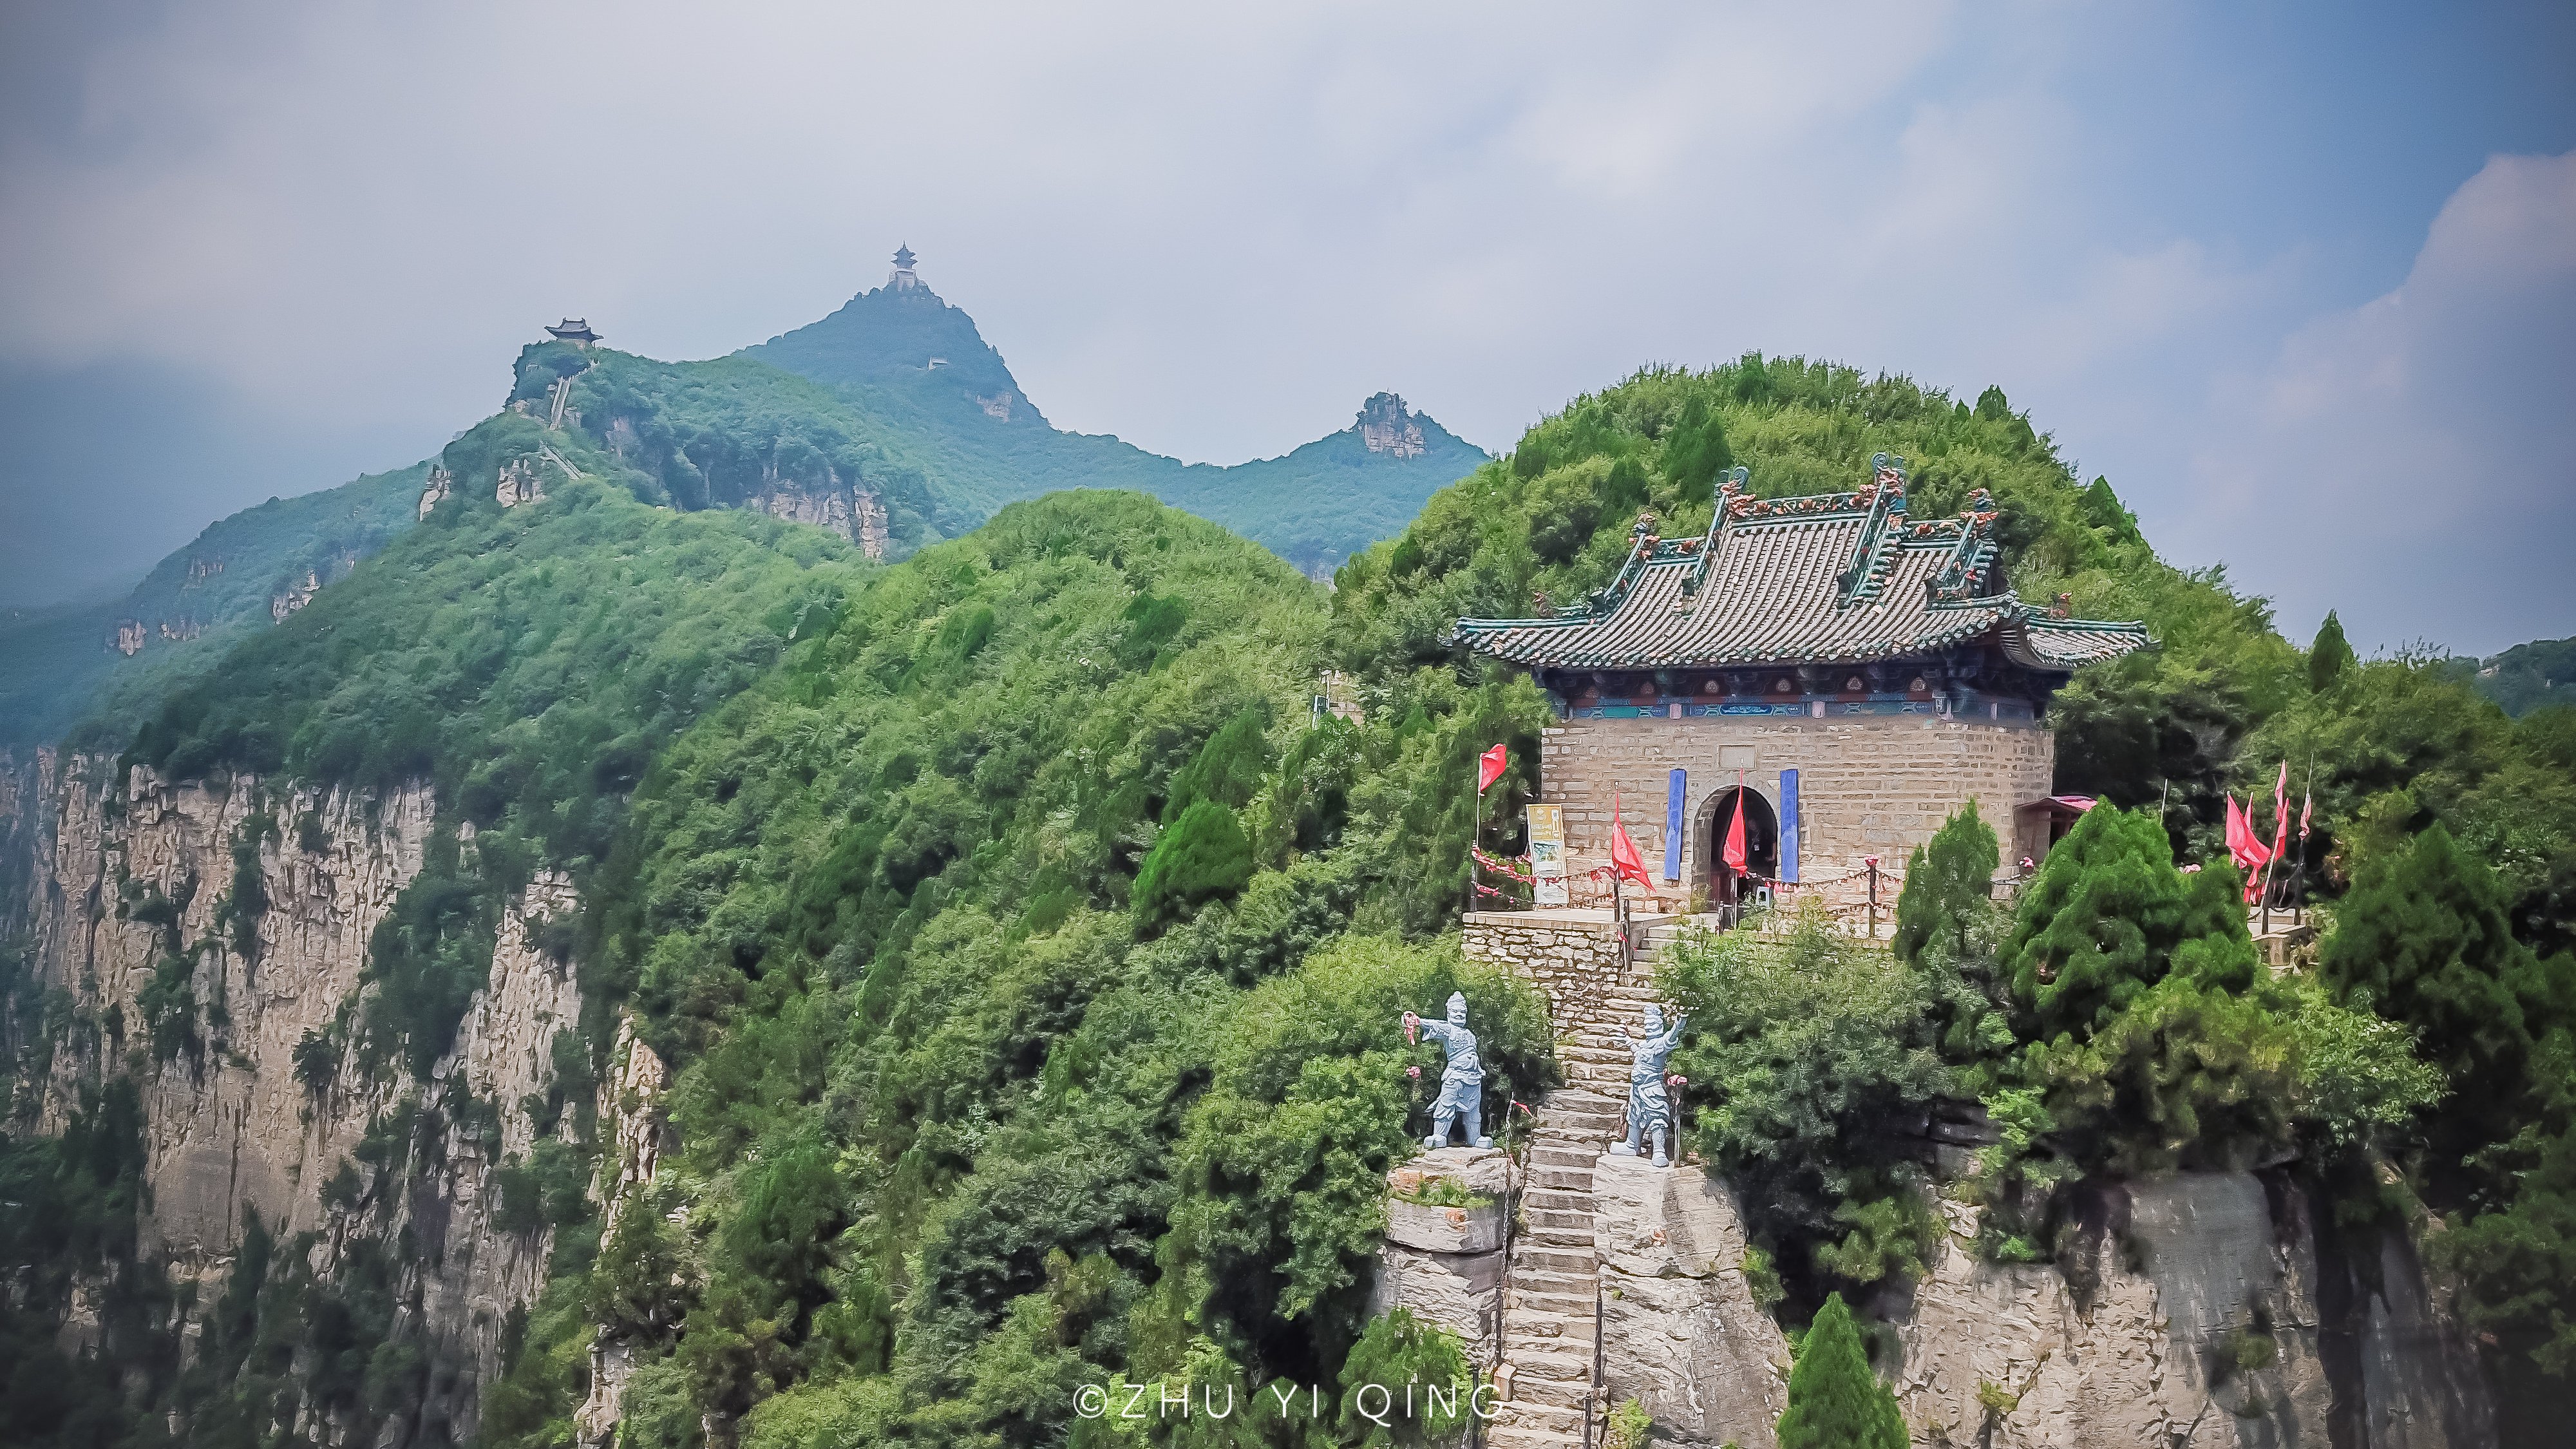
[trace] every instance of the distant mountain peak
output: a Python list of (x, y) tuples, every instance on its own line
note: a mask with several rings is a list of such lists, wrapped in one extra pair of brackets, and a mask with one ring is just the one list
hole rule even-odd
[(1399, 459), (1418, 457), (1429, 449), (1419, 415), (1408, 410), (1400, 394), (1382, 391), (1368, 398), (1357, 414), (1357, 425), (1364, 444), (1372, 454), (1389, 454)]

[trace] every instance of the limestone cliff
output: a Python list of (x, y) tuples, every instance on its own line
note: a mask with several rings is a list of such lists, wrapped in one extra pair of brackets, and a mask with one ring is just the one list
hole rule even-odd
[[(2401, 1234), (2374, 1231), (2348, 1240), (2318, 1225), (2306, 1194), (2285, 1179), (2241, 1173), (2199, 1173), (2080, 1190), (2080, 1230), (2064, 1263), (1994, 1264), (1974, 1257), (1975, 1211), (1945, 1202), (1949, 1230), (1920, 1282), (1872, 1307), (1893, 1332), (1881, 1360), (1916, 1444), (1994, 1449), (2086, 1449), (2099, 1445), (2248, 1449), (2481, 1449), (2496, 1436), (2473, 1355)], [(1653, 1416), (1659, 1438), (1686, 1445), (1768, 1447), (1784, 1400), (1790, 1356), (1785, 1334), (1756, 1305), (1743, 1270), (1747, 1242), (1730, 1195), (1705, 1173), (1604, 1155), (1594, 1172), (1600, 1408), (1633, 1400)], [(1572, 1443), (1572, 1429), (1539, 1427), (1507, 1412), (1495, 1444)]]
[[(39, 1125), (55, 1129), (84, 1083), (121, 1070), (143, 1089), (149, 1193), (144, 1242), (209, 1306), (252, 1214), (281, 1238), (313, 1229), (327, 1274), (357, 1232), (387, 1223), (406, 1243), (400, 1331), (416, 1338), (435, 1370), (416, 1422), (387, 1429), (396, 1444), (430, 1421), (457, 1438), (473, 1432), (476, 1386), (497, 1371), (503, 1322), (541, 1286), (549, 1235), (499, 1228), (495, 1170), (536, 1134), (521, 1100), (548, 1088), (555, 1033), (575, 1026), (580, 1001), (570, 968), (538, 947), (537, 927), (576, 906), (568, 880), (541, 874), (503, 916), (488, 986), (476, 995), (450, 1049), (421, 1084), (396, 1068), (368, 1076), (349, 1061), (343, 1006), (359, 991), (371, 934), (422, 865), (435, 805), (425, 786), (374, 799), (234, 777), (221, 783), (169, 784), (138, 768), (121, 780), (109, 761), (43, 752), (28, 761), (0, 761), (0, 845), (8, 849), (11, 929), (27, 941), (38, 980), (69, 995), (74, 1023), (56, 1044), (37, 1108)], [(358, 1201), (327, 1205), (321, 1190), (381, 1115), (407, 1096), (435, 1101), (453, 1085), (497, 1109), (497, 1137), (450, 1122), (416, 1171), (379, 1177)], [(255, 838), (267, 907), (244, 925), (222, 914), (253, 816), (287, 823)], [(155, 1049), (149, 1025), (184, 971), (192, 1040), (166, 1053)], [(297, 1047), (313, 1038), (339, 1044), (335, 1069), (298, 1072)]]

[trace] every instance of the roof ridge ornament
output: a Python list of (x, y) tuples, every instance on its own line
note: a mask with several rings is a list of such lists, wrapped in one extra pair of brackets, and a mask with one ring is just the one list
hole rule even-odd
[(1907, 480), (1904, 457), (1883, 451), (1872, 455), (1873, 476), (1869, 484), (1850, 497), (1851, 505), (1868, 511), (1848, 564), (1839, 577), (1841, 607), (1849, 607), (1874, 597), (1894, 569), (1897, 540), (1904, 534)]

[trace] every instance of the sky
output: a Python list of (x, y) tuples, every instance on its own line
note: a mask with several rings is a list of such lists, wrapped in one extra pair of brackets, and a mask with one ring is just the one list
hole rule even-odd
[(2476, 654), (2576, 631), (2576, 493), (2562, 478), (2576, 441), (2576, 10), (2563, 5), (2223, 4), (1389, 5), (449, 4), (0, 3), (0, 604), (110, 593), (228, 511), (422, 459), (501, 403), (516, 348), (562, 314), (585, 316), (617, 347), (667, 359), (718, 355), (817, 318), (884, 277), (890, 251), (908, 241), (928, 283), (971, 313), (1051, 420), (1199, 462), (1270, 456), (1347, 425), (1363, 397), (1390, 388), (1485, 448), (1648, 362), (1708, 366), (1753, 350), (1829, 358), (1973, 396), (1996, 384), (2082, 471), (2108, 476), (2166, 557), (2273, 600), (2283, 630), (2302, 643), (2332, 607), (2364, 652), (2423, 646)]

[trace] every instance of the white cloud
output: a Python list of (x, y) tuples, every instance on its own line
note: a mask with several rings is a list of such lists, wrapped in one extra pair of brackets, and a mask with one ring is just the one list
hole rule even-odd
[(2358, 307), (2317, 318), (2291, 334), (2267, 369), (2221, 378), (2211, 403), (2218, 424), (2191, 460), (2198, 527), (2230, 542), (2238, 579), (2277, 597), (2285, 626), (2295, 634), (2335, 607), (2355, 639), (2389, 647), (2425, 639), (2462, 652), (2490, 653), (2518, 640), (2576, 633), (2576, 568), (2566, 557), (2576, 511), (2565, 472), (2576, 451), (2576, 366), (2569, 362), (2569, 338), (2576, 335), (2576, 152), (2552, 157), (2496, 156), (2442, 207), (2402, 285)]

